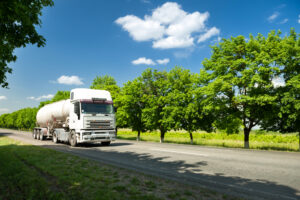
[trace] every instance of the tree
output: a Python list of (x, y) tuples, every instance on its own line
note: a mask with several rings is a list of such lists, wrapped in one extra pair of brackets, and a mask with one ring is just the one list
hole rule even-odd
[(251, 35), (247, 42), (243, 36), (233, 37), (229, 39), (225, 39), (217, 45), (212, 47), (212, 55), (210, 59), (205, 59), (203, 62), (204, 69), (200, 72), (202, 82), (205, 87), (207, 104), (204, 109), (216, 114), (217, 121), (216, 125), (224, 127), (230, 125), (229, 130), (234, 130), (238, 123), (242, 123), (244, 134), (244, 147), (249, 149), (249, 135), (252, 128), (260, 123), (263, 119), (268, 117), (272, 111), (272, 107), (276, 102), (277, 97), (273, 90), (272, 80), (277, 76), (280, 70), (279, 63), (276, 62), (278, 52), (280, 51), (279, 44), (281, 40), (279, 32), (273, 31), (269, 33), (267, 39), (260, 34), (255, 38)]
[(279, 47), (280, 51), (277, 56), (277, 61), (281, 67), (281, 70), (279, 75), (283, 80), (285, 84), (280, 85), (275, 88), (277, 96), (277, 103), (272, 107), (273, 114), (268, 118), (263, 121), (261, 125), (263, 129), (275, 131), (279, 131), (283, 133), (290, 132), (299, 132), (299, 152), (300, 150), (300, 42), (299, 35), (292, 28), (289, 36), (285, 36), (281, 41)]
[(120, 88), (117, 84), (117, 83), (113, 77), (108, 75), (103, 75), (105, 76), (98, 76), (94, 79), (91, 87), (89, 88), (93, 89), (106, 90), (110, 92), (112, 96), (113, 100), (115, 100), (120, 92)]
[(2, 0), (0, 3), (0, 69), (0, 86), (6, 88), (9, 86), (6, 80), (6, 74), (12, 72), (12, 68), (8, 67), (8, 63), (16, 61), (17, 57), (13, 53), (16, 48), (24, 47), (28, 44), (37, 44), (38, 48), (45, 45), (45, 38), (37, 33), (36, 26), (41, 26), (41, 20), (38, 18), (42, 15), (41, 8), (48, 6), (53, 6), (53, 0), (29, 0), (25, 1), (15, 0)]
[(138, 132), (137, 137), (138, 142), (140, 139), (140, 133), (146, 130), (145, 124), (143, 120), (143, 109), (145, 108), (145, 104), (144, 91), (145, 88), (141, 80), (141, 78), (137, 78), (132, 81), (129, 81), (123, 86), (121, 96), (117, 99), (121, 102), (118, 102), (119, 107), (118, 108), (118, 115), (119, 121), (122, 120), (127, 121), (122, 123), (127, 125), (132, 128), (133, 131), (137, 131)]
[(193, 136), (192, 132), (200, 129), (205, 130), (209, 132), (212, 131), (213, 118), (207, 114), (203, 111), (202, 100), (203, 95), (200, 91), (199, 83), (197, 74), (193, 74), (188, 70), (184, 69), (180, 67), (174, 67), (168, 74), (168, 82), (170, 90), (167, 98), (169, 106), (167, 108), (169, 115), (173, 118), (174, 122), (174, 129), (183, 129), (187, 131), (190, 136), (191, 144), (193, 144)]
[(169, 91), (168, 78), (168, 73), (165, 71), (160, 71), (148, 69), (142, 73), (141, 80), (145, 88), (144, 90), (145, 98), (145, 107), (143, 110), (143, 120), (148, 130), (160, 130), (160, 143), (164, 142), (164, 137), (166, 132), (170, 130), (174, 127), (174, 120), (170, 114), (169, 116), (169, 106), (167, 96)]

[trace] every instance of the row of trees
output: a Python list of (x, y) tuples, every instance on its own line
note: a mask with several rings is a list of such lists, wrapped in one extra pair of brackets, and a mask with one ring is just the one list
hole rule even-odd
[[(226, 39), (212, 47), (212, 57), (203, 61), (203, 68), (200, 72), (195, 74), (181, 67), (176, 67), (169, 71), (162, 71), (147, 69), (138, 77), (124, 84), (123, 87), (119, 87), (113, 77), (107, 75), (96, 77), (93, 82), (91, 88), (107, 90), (111, 92), (115, 105), (118, 109), (117, 114), (117, 122), (119, 127), (129, 127), (138, 132), (137, 139), (139, 139), (141, 132), (148, 130), (159, 130), (162, 143), (166, 132), (172, 129), (179, 130), (187, 130), (193, 143), (193, 132), (200, 129), (210, 132), (219, 129), (231, 133), (237, 133), (243, 128), (245, 148), (249, 148), (249, 135), (253, 127), (258, 126), (262, 129), (284, 132), (300, 132), (299, 116), (300, 112), (300, 44), (299, 35), (292, 28), (288, 36), (281, 37), (281, 32), (271, 31), (266, 38), (260, 34), (255, 37), (251, 36), (247, 41), (243, 36), (233, 37)], [(40, 106), (62, 99), (69, 98), (69, 93), (59, 91), (51, 101), (41, 102)], [(0, 126), (9, 121), (0, 117)], [(276, 84), (277, 80), (281, 80), (281, 84)]]
[(253, 127), (257, 126), (264, 130), (270, 130), (284, 132), (300, 132), (300, 52), (300, 44), (299, 35), (292, 28), (290, 34), (281, 38), (281, 32), (271, 31), (266, 38), (260, 34), (255, 37), (251, 35), (247, 41), (244, 36), (232, 37), (228, 39), (224, 39), (218, 44), (212, 47), (212, 55), (210, 59), (205, 59), (202, 63), (204, 67), (199, 74), (194, 74), (184, 68), (176, 67), (169, 72), (149, 69), (145, 70), (140, 77), (126, 83), (120, 89), (113, 78), (108, 76), (98, 77), (94, 80), (92, 88), (101, 89), (106, 89), (112, 92), (118, 111), (118, 125), (132, 128), (138, 132), (138, 140), (142, 131), (149, 130), (160, 130), (161, 142), (163, 142), (165, 133), (171, 129), (184, 129), (190, 134), (191, 142), (193, 142), (192, 132), (201, 129), (209, 132), (218, 129), (224, 130), (228, 133), (237, 133), (242, 127), (244, 135), (244, 142), (245, 148), (249, 148), (249, 135)]

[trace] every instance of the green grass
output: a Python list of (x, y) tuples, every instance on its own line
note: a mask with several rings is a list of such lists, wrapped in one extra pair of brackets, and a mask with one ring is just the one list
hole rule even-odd
[[(257, 131), (252, 131), (250, 134), (250, 148), (253, 149), (278, 150), (287, 151), (299, 151), (299, 137), (297, 133), (283, 134), (273, 132)], [(194, 141), (194, 145), (201, 145), (216, 146), (238, 148), (243, 148), (244, 144), (244, 136), (242, 133), (238, 134), (228, 134), (220, 132), (214, 133), (209, 133), (200, 131), (193, 133)], [(190, 138), (188, 133), (179, 131), (172, 131), (165, 134), (165, 142), (171, 143), (190, 144)], [(136, 140), (137, 133), (132, 131), (128, 129), (118, 129), (118, 138), (123, 139)], [(159, 142), (160, 138), (160, 132), (146, 132), (141, 134), (141, 141), (148, 141)]]
[(0, 137), (0, 199), (105, 199), (109, 200), (118, 199), (148, 200), (165, 199), (223, 199), (224, 194), (220, 194), (197, 187), (194, 187), (168, 181), (154, 177), (123, 169), (107, 165), (100, 164), (94, 161), (36, 146), (28, 145), (6, 137)]

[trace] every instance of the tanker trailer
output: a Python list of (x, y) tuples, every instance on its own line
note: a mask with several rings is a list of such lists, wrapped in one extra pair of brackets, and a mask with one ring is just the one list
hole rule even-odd
[(39, 110), (36, 117), (38, 127), (35, 127), (33, 131), (33, 138), (41, 140), (45, 138), (52, 138), (53, 143), (62, 142), (69, 142), (71, 146), (75, 146), (80, 143), (100, 143), (104, 145), (108, 145), (116, 139), (116, 124), (115, 115), (112, 98), (109, 92), (104, 90), (98, 90), (78, 88), (70, 91), (70, 99), (60, 101), (46, 105)]

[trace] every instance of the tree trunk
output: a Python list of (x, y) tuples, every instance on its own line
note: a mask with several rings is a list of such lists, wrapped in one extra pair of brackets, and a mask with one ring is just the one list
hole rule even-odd
[(140, 130), (138, 130), (137, 141), (140, 141)]
[(252, 129), (246, 128), (244, 128), (244, 147), (245, 149), (249, 149), (249, 138), (250, 130)]
[(161, 134), (160, 139), (160, 143), (163, 143), (164, 142), (164, 138), (165, 132), (161, 130), (160, 129)]
[(193, 143), (193, 136), (192, 132), (189, 132), (191, 143), (192, 145)]

